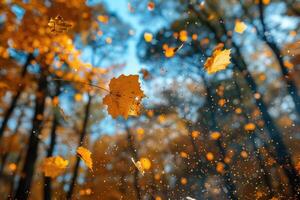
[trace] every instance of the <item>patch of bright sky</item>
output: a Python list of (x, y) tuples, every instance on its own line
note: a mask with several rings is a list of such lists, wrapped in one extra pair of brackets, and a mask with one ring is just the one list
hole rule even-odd
[[(146, 24), (145, 23), (141, 23), (138, 15), (136, 14), (132, 14), (128, 9), (128, 0), (106, 0), (102, 1), (104, 2), (106, 6), (109, 11), (115, 13), (121, 19), (126, 23), (128, 23), (134, 31), (135, 33), (130, 39), (128, 45), (128, 49), (126, 53), (126, 58), (127, 56), (126, 63), (126, 67), (124, 71), (125, 74), (136, 74), (143, 68), (145, 68), (145, 65), (138, 60), (137, 55), (137, 44), (145, 30), (146, 29), (152, 31), (150, 32), (155, 32), (163, 26), (163, 24), (159, 23), (155, 25), (151, 25), (150, 27)], [(147, 7), (145, 7), (145, 10), (147, 10)]]

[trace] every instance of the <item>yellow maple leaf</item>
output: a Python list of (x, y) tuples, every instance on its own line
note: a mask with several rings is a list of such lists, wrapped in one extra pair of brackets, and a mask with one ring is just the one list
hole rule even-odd
[(77, 148), (77, 151), (76, 151), (79, 156), (84, 162), (89, 169), (92, 170), (94, 169), (92, 169), (93, 167), (93, 162), (91, 156), (91, 152), (87, 149), (81, 146)]
[(108, 113), (114, 118), (120, 115), (126, 119), (130, 116), (135, 116), (139, 115), (141, 107), (141, 99), (145, 96), (142, 90), (141, 91), (139, 80), (138, 82), (139, 76), (137, 75), (130, 75), (128, 76), (122, 75), (117, 78), (113, 78), (109, 83), (110, 93), (103, 98), (103, 103), (108, 106)]
[(235, 29), (234, 27), (235, 31), (236, 32), (242, 34), (247, 28), (247, 26), (244, 22), (237, 20), (236, 19), (235, 25)]
[(64, 160), (62, 157), (58, 156), (52, 156), (54, 157), (49, 157), (45, 158), (42, 164), (42, 171), (44, 172), (45, 176), (49, 177), (54, 178), (58, 176), (63, 173), (67, 166), (68, 166), (69, 162), (68, 160)]
[(227, 66), (231, 63), (230, 60), (230, 56), (231, 50), (229, 49), (222, 50), (218, 48), (213, 52), (213, 55), (207, 59), (204, 65), (205, 69), (207, 70), (208, 74), (212, 74), (222, 70), (226, 69)]

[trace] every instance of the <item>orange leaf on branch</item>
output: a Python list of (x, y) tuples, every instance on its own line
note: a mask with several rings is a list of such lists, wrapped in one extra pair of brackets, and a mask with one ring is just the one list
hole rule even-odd
[(103, 98), (103, 103), (108, 106), (108, 113), (114, 118), (120, 115), (126, 119), (130, 116), (135, 116), (139, 115), (141, 107), (141, 99), (145, 96), (142, 90), (141, 91), (139, 80), (138, 82), (139, 76), (137, 75), (130, 75), (128, 76), (122, 75), (117, 78), (113, 78), (109, 83), (110, 93)]

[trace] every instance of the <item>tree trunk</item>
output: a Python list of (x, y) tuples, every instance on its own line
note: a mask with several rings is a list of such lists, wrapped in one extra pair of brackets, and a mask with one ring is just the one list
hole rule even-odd
[(10, 185), (10, 190), (9, 194), (7, 198), (9, 200), (13, 199), (14, 190), (15, 184), (15, 178), (18, 171), (18, 167), (19, 167), (22, 156), (22, 152), (21, 151), (17, 158), (16, 163), (17, 168), (16, 169), (13, 173), (11, 178)]
[(288, 70), (284, 65), (283, 56), (282, 58), (280, 50), (279, 48), (274, 40), (274, 39), (270, 34), (267, 38), (265, 34), (269, 32), (264, 20), (264, 6), (262, 0), (259, 1), (259, 5), (260, 21), (262, 26), (262, 30), (261, 37), (270, 48), (273, 52), (277, 60), (281, 70), (283, 79), (286, 83), (288, 92), (291, 96), (293, 100), (295, 106), (296, 112), (300, 118), (300, 98), (298, 92), (298, 90), (295, 83), (290, 75)]
[[(251, 133), (250, 138), (254, 152), (255, 156), (259, 163), (260, 168), (263, 170), (262, 175), (263, 178), (265, 183), (269, 190), (268, 198), (272, 198), (275, 194), (272, 183), (272, 178), (269, 176), (271, 175), (269, 170), (266, 168), (263, 157), (256, 145), (255, 140), (256, 139), (260, 139), (256, 132), (254, 131), (255, 132)], [(236, 90), (238, 93), (239, 100), (243, 111), (247, 110), (245, 109), (243, 105), (243, 100), (241, 91), (237, 81), (234, 81), (234, 83)], [(243, 113), (243, 117), (245, 118), (247, 124), (249, 121), (248, 114), (244, 112)], [(270, 149), (268, 148), (266, 147), (266, 149)], [(263, 142), (265, 143), (264, 140)]]
[[(7, 126), (7, 124), (12, 113), (17, 104), (17, 102), (25, 86), (24, 84), (21, 84), (18, 89), (17, 92), (13, 98), (10, 105), (8, 109), (5, 113), (4, 116), (0, 129), (0, 142)], [(21, 78), (23, 79), (25, 76), (27, 72), (27, 69), (30, 63), (33, 59), (34, 58), (32, 54), (29, 54), (26, 60), (26, 61), (23, 66), (23, 71), (22, 69)]]
[[(88, 119), (90, 114), (90, 110), (92, 101), (92, 97), (89, 93), (88, 97), (88, 101), (85, 110), (85, 115), (83, 123), (82, 132), (81, 130), (80, 138), (79, 142), (78, 147), (81, 146), (84, 140), (85, 136), (87, 132)], [(73, 175), (71, 181), (70, 187), (67, 194), (67, 200), (71, 200), (72, 198), (73, 192), (78, 175), (78, 172), (81, 159), (77, 156), (75, 166), (73, 173)]]
[[(57, 118), (55, 114), (54, 113), (53, 125), (52, 123), (51, 132), (50, 145), (47, 152), (47, 157), (51, 157), (53, 154), (54, 149), (56, 142), (56, 132), (58, 124)], [(47, 200), (51, 200), (51, 178), (49, 177), (44, 177), (44, 199)]]
[[(6, 163), (8, 157), (10, 152), (8, 151), (9, 152), (5, 152), (4, 154), (1, 158), (0, 176), (1, 177), (3, 173)], [(16, 125), (13, 135), (17, 134), (21, 125), (23, 117), (24, 117), (24, 111), (22, 108), (21, 113), (16, 123)], [(8, 150), (10, 149), (11, 145), (11, 140), (10, 143), (8, 145)]]
[[(125, 126), (127, 134), (127, 140), (130, 152), (135, 161), (139, 160), (138, 159), (137, 153), (134, 146), (134, 139), (133, 135), (132, 135), (130, 130), (125, 121)], [(137, 200), (142, 200), (141, 193), (140, 189), (138, 180), (139, 181), (138, 177), (139, 173), (138, 169), (135, 168), (134, 175), (134, 186), (136, 194)]]
[[(300, 197), (297, 193), (300, 186), (300, 178), (295, 169), (293, 165), (291, 156), (282, 139), (281, 134), (271, 117), (265, 104), (263, 100), (263, 95), (259, 98), (255, 99), (255, 102), (261, 113), (263, 119), (265, 123), (265, 126), (269, 134), (268, 134), (271, 139), (276, 151), (276, 155), (275, 160), (282, 166), (284, 171), (287, 176), (291, 186), (293, 194)], [(245, 79), (253, 94), (253, 95), (257, 93), (257, 86), (252, 76), (249, 71), (248, 71), (239, 51), (239, 49), (236, 49), (237, 55), (233, 57), (233, 61), (236, 66), (243, 75)]]
[(43, 69), (41, 69), (40, 77), (38, 83), (38, 89), (36, 97), (35, 108), (32, 124), (32, 129), (29, 140), (28, 147), (23, 168), (22, 171), (22, 175), (19, 181), (17, 190), (15, 195), (15, 199), (21, 200), (26, 200), (28, 197), (30, 193), (30, 189), (33, 177), (34, 168), (35, 164), (38, 154), (38, 147), (39, 139), (38, 137), (41, 131), (41, 127), (43, 119), (43, 113), (44, 113), (46, 93), (47, 85), (46, 75)]
[[(54, 112), (53, 116), (53, 120), (51, 130), (50, 140), (50, 144), (47, 153), (47, 157), (51, 157), (53, 154), (56, 142), (56, 132), (58, 125), (58, 120), (56, 115)], [(52, 197), (51, 190), (51, 178), (49, 177), (44, 177), (44, 200), (51, 200), (51, 195)], [(55, 97), (58, 97), (60, 93), (60, 84), (58, 83), (56, 87)]]
[[(292, 162), (291, 156), (286, 147), (281, 136), (280, 132), (273, 121), (270, 115), (261, 95), (261, 98), (255, 99), (255, 102), (260, 111), (266, 127), (268, 134), (272, 141), (272, 143), (275, 147), (276, 155), (275, 159), (283, 168), (288, 178), (290, 184), (292, 188), (292, 191), (294, 195), (300, 198), (300, 194), (298, 192), (300, 185), (300, 178), (295, 169)], [(253, 95), (257, 93), (257, 86), (250, 72), (248, 71), (246, 63), (244, 60), (239, 48), (232, 40), (232, 46), (235, 51), (233, 54), (232, 59), (234, 66), (240, 71), (248, 85)], [(219, 35), (217, 30), (211, 24), (207, 19), (203, 18), (202, 14), (197, 11), (193, 6), (189, 6), (190, 10), (195, 13), (201, 22), (211, 31), (215, 34), (215, 38), (218, 43), (222, 43), (221, 37)], [(226, 35), (227, 33), (226, 27), (221, 23), (222, 26)]]
[[(206, 86), (207, 100), (207, 101), (209, 109), (211, 116), (210, 118), (211, 122), (209, 126), (210, 126), (210, 131), (219, 131), (218, 125), (216, 119), (216, 109), (217, 105), (215, 105), (214, 100), (211, 93), (210, 89), (207, 83), (203, 77), (205, 88)], [(229, 199), (233, 200), (237, 200), (236, 187), (233, 181), (232, 176), (232, 175), (229, 170), (230, 170), (229, 166), (227, 163), (223, 162), (224, 164), (225, 165), (224, 170), (225, 172), (223, 176), (223, 180), (225, 184), (225, 186), (228, 192), (227, 195)], [(224, 159), (226, 155), (226, 151), (222, 144), (220, 138), (216, 140), (216, 145), (218, 148), (220, 152), (221, 156), (221, 160), (224, 161)]]

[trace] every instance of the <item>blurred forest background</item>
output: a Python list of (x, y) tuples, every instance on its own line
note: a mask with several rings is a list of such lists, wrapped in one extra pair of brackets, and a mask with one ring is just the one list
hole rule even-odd
[[(300, 19), (300, 2), (295, 0), (86, 0), (0, 0), (0, 199), (46, 199), (161, 200), (240, 199), (259, 200), (300, 199)], [(111, 79), (122, 74), (137, 74), (145, 97), (142, 102), (143, 107), (139, 116), (111, 118), (103, 101)], [(204, 63), (218, 45), (231, 50), (231, 64), (224, 70), (211, 74), (207, 73)], [(86, 154), (79, 156), (78, 147), (85, 147)]]

